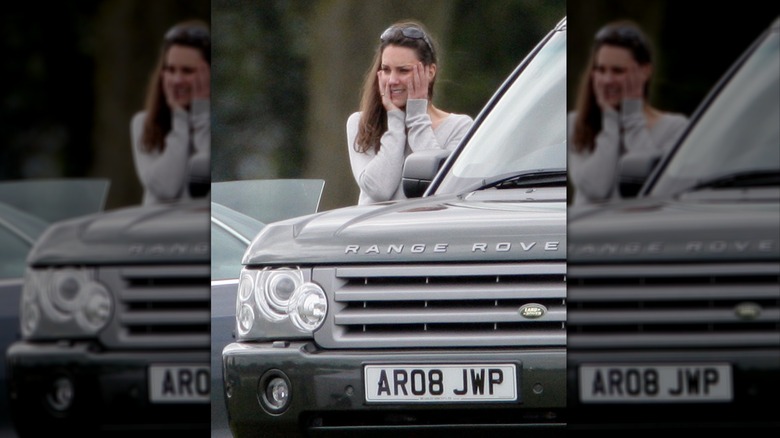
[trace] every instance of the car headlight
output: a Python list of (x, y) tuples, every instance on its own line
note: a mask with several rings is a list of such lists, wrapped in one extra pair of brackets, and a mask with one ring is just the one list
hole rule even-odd
[(20, 323), (23, 337), (30, 339), (60, 339), (93, 337), (108, 323), (114, 306), (112, 297), (106, 287), (95, 279), (94, 269), (68, 267), (64, 268), (27, 269), (21, 302)]
[(258, 270), (252, 269), (243, 269), (239, 281), (236, 306), (236, 324), (239, 340), (260, 339), (298, 338), (307, 337), (322, 324), (327, 312), (327, 298), (322, 288), (317, 284), (307, 280), (304, 271), (298, 268), (284, 268)]

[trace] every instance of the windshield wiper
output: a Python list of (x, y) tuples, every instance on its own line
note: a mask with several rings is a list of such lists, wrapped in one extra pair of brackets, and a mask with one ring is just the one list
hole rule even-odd
[(549, 186), (554, 186), (565, 185), (567, 180), (567, 173), (565, 169), (546, 169), (538, 170), (527, 170), (500, 175), (488, 179), (484, 179), (479, 183), (469, 189), (468, 192), (493, 188), (498, 189)]
[(761, 170), (759, 171), (746, 171), (729, 174), (701, 181), (692, 187), (691, 191), (710, 188), (714, 189), (721, 188), (759, 187), (762, 186), (775, 186), (780, 185), (780, 170)]

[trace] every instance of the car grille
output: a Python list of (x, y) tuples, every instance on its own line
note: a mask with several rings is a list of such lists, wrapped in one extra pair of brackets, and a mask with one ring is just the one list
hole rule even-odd
[[(437, 347), (566, 346), (566, 307), (565, 262), (537, 263), (356, 266), (315, 269), (311, 278), (325, 287), (329, 300), (329, 310), (326, 323), (315, 335), (316, 343), (325, 348), (394, 348)], [(521, 310), (526, 305), (547, 310), (541, 317), (523, 316)]]
[(195, 266), (153, 266), (100, 268), (99, 277), (114, 293), (115, 301), (114, 313), (110, 325), (101, 333), (100, 340), (106, 347), (116, 349), (150, 348), (169, 349), (209, 348), (210, 298), (209, 265)]
[(746, 347), (780, 347), (780, 263), (641, 265), (582, 265), (570, 262), (568, 269), (568, 344), (569, 350), (596, 348), (601, 349), (616, 349)]

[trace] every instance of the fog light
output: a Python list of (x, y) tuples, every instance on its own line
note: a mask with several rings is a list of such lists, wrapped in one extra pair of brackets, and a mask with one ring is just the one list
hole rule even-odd
[(291, 398), (291, 387), (290, 382), (286, 375), (278, 370), (271, 370), (262, 377), (258, 385), (259, 401), (264, 410), (271, 414), (280, 414), (287, 410), (290, 404)]
[(64, 377), (58, 377), (53, 383), (49, 393), (46, 396), (47, 403), (52, 409), (59, 412), (63, 412), (69, 409), (72, 405), (74, 397), (74, 385), (70, 378)]

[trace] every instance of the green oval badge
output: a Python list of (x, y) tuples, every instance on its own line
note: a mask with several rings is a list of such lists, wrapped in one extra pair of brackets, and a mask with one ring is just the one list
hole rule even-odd
[(744, 302), (737, 305), (734, 310), (736, 315), (739, 319), (746, 320), (753, 320), (757, 319), (760, 315), (762, 310), (760, 305), (756, 303), (750, 302)]
[(546, 307), (540, 304), (534, 303), (526, 304), (519, 308), (519, 314), (523, 317), (527, 319), (536, 319), (541, 317), (548, 312), (547, 311)]

